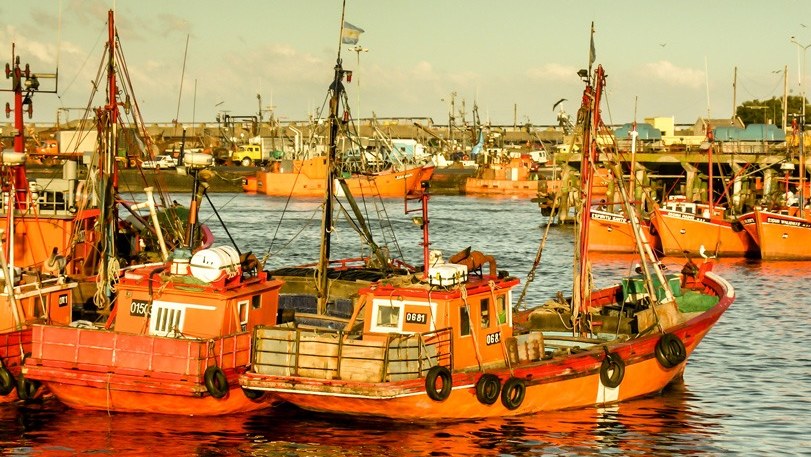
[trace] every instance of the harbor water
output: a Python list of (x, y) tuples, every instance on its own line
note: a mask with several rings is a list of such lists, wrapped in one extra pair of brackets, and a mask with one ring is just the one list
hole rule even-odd
[[(256, 413), (213, 418), (114, 413), (72, 410), (51, 399), (31, 404), (0, 405), (0, 446), (4, 455), (66, 456), (70, 455), (277, 456), (340, 456), (699, 455), (811, 455), (811, 320), (811, 292), (806, 282), (811, 263), (721, 260), (714, 269), (734, 285), (738, 298), (689, 359), (684, 377), (659, 395), (606, 408), (592, 408), (521, 417), (439, 424), (413, 424), (318, 415), (284, 405)], [(482, 199), (454, 196), (433, 196), (429, 211), (432, 250), (441, 250), (446, 258), (468, 246), (496, 257), (499, 269), (525, 280), (536, 254), (546, 221), (528, 199)], [(204, 203), (200, 216), (212, 229), (219, 243), (226, 243), (230, 235), (244, 253), (249, 250), (265, 261), (268, 269), (317, 260), (321, 201), (293, 201), (256, 195), (222, 193), (210, 195), (228, 229), (227, 234), (208, 205)], [(534, 282), (530, 284), (526, 295), (528, 305), (544, 302), (560, 291), (566, 296), (571, 290), (573, 233), (571, 227), (552, 226)], [(422, 264), (422, 231), (410, 220), (420, 212), (405, 214), (403, 201), (394, 199), (384, 204), (397, 242), (377, 230), (377, 241), (394, 252), (402, 251), (407, 263)], [(593, 258), (593, 274), (597, 287), (612, 285), (635, 268), (633, 257), (600, 255)], [(359, 237), (340, 216), (333, 232), (333, 257), (358, 256)], [(372, 204), (360, 208), (373, 221), (382, 211)], [(685, 259), (663, 258), (671, 270), (679, 271)], [(178, 201), (188, 200), (188, 195), (176, 195)], [(408, 209), (418, 209), (416, 201)]]

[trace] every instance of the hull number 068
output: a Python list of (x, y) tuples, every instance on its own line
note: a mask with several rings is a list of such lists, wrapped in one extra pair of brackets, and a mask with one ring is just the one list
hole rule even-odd
[(487, 334), (486, 337), (486, 343), (487, 345), (491, 345), (500, 343), (500, 332), (494, 332), (496, 333)]
[(416, 313), (410, 312), (405, 314), (405, 319), (406, 323), (425, 324), (427, 323), (427, 313)]

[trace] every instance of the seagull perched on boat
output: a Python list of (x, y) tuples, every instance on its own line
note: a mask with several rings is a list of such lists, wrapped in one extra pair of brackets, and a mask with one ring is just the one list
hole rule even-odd
[(66, 260), (65, 256), (59, 255), (58, 252), (58, 248), (54, 246), (51, 256), (43, 262), (42, 272), (55, 275), (59, 275), (64, 273), (66, 266)]
[(707, 259), (712, 258), (716, 258), (716, 256), (709, 256), (706, 254), (706, 250), (703, 244), (701, 244), (699, 250), (699, 254), (700, 254), (702, 258)]

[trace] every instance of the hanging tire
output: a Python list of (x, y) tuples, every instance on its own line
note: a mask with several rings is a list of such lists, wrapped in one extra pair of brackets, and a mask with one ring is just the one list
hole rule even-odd
[(600, 369), (600, 379), (603, 385), (610, 388), (615, 388), (619, 386), (624, 378), (625, 364), (619, 355), (615, 353), (608, 353), (602, 362)]
[(658, 232), (654, 224), (652, 222), (649, 227), (649, 231), (650, 235), (655, 236), (659, 235), (658, 234)]
[(222, 369), (216, 366), (210, 366), (205, 370), (204, 377), (205, 385), (209, 393), (213, 398), (223, 398), (228, 393), (229, 387), (227, 379)]
[(9, 394), (13, 391), (16, 386), (16, 381), (12, 373), (4, 366), (0, 366), (0, 395), (4, 396)]
[(17, 394), (19, 399), (26, 401), (34, 399), (40, 386), (39, 382), (32, 380), (28, 380), (21, 374), (17, 380)]
[(249, 389), (242, 387), (242, 390), (244, 394), (248, 399), (253, 400), (257, 400), (263, 397), (265, 393), (264, 391), (259, 390)]
[(248, 157), (246, 157), (242, 159), (241, 164), (242, 166), (247, 167), (252, 166), (253, 164), (253, 160)]
[(685, 346), (679, 337), (671, 333), (664, 333), (656, 344), (655, 351), (656, 358), (661, 365), (667, 369), (675, 367), (684, 361), (687, 355)]
[(479, 379), (476, 384), (476, 396), (479, 402), (486, 405), (492, 405), (498, 400), (501, 388), (500, 380), (495, 374), (485, 373)]
[(503, 405), (510, 410), (516, 410), (522, 403), (526, 394), (526, 384), (522, 379), (511, 377), (504, 384), (501, 394), (501, 400)]
[[(425, 387), (427, 395), (433, 400), (438, 401), (445, 401), (450, 395), (452, 387), (452, 378), (450, 370), (448, 368), (441, 366), (435, 366), (430, 368), (425, 379)], [(440, 383), (439, 387), (437, 386), (438, 382)]]

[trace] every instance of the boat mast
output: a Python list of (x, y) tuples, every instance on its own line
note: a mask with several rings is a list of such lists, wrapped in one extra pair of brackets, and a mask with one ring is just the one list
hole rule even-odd
[(113, 10), (108, 10), (107, 75), (107, 104), (96, 111), (99, 119), (100, 137), (104, 143), (104, 151), (100, 155), (100, 159), (102, 211), (102, 248), (101, 265), (98, 272), (100, 284), (104, 286), (104, 292), (97, 295), (103, 301), (98, 305), (104, 309), (108, 309), (110, 304), (110, 279), (109, 271), (112, 260), (116, 258), (115, 247), (115, 238), (118, 215), (115, 200), (118, 190), (118, 180), (116, 163), (118, 114), (115, 51), (116, 47), (116, 33)]
[(339, 36), (338, 53), (332, 82), (329, 88), (330, 93), (328, 126), (329, 125), (327, 162), (325, 167), (327, 168), (321, 230), (321, 244), (317, 275), (317, 312), (322, 315), (326, 310), (326, 304), (328, 300), (328, 268), (330, 259), (331, 233), (333, 229), (333, 221), (335, 166), (337, 152), (338, 116), (339, 104), (344, 90), (342, 82), (344, 75), (341, 56), (341, 39), (343, 33), (345, 6), (344, 0), (341, 18), (341, 26)]
[[(584, 90), (582, 102), (583, 116), (583, 151), (581, 161), (581, 182), (583, 187), (578, 248), (579, 260), (575, 267), (576, 274), (575, 278), (573, 316), (575, 327), (579, 327), (576, 318), (578, 312), (586, 310), (591, 288), (590, 279), (590, 261), (588, 255), (589, 223), (591, 216), (591, 207), (593, 180), (597, 159), (597, 144), (595, 133), (600, 124), (600, 112), (599, 108), (605, 76), (602, 66), (598, 66), (591, 80), (589, 75), (584, 76), (587, 84)], [(574, 332), (579, 332), (579, 328), (575, 328)]]

